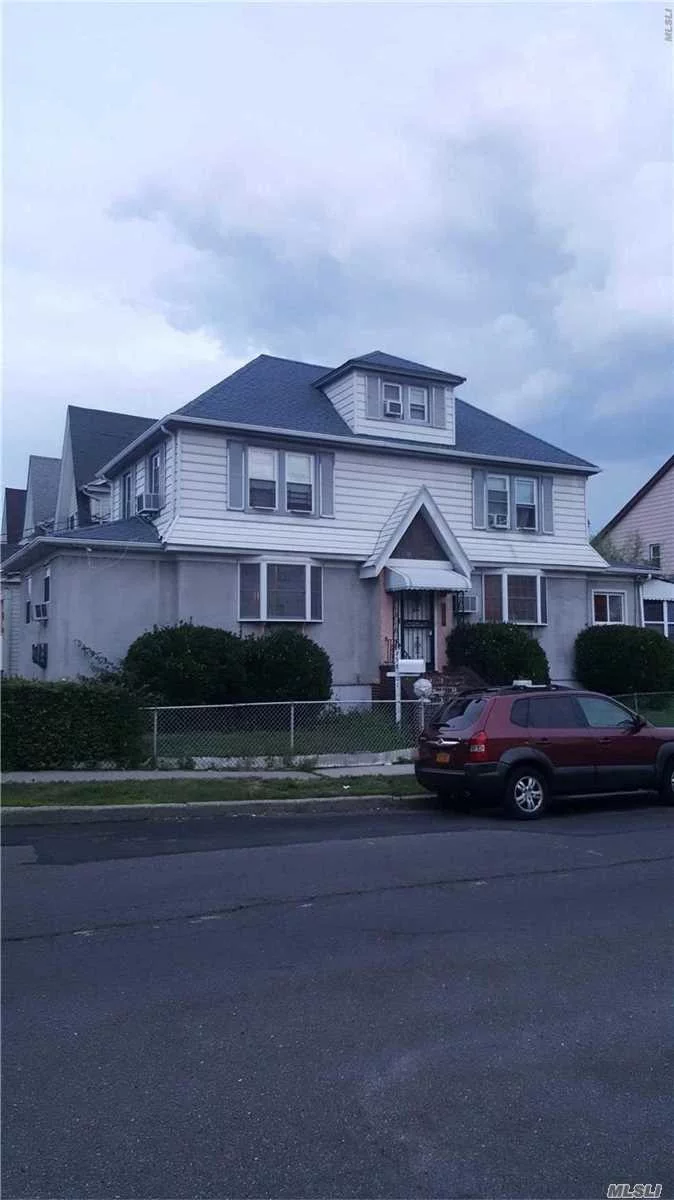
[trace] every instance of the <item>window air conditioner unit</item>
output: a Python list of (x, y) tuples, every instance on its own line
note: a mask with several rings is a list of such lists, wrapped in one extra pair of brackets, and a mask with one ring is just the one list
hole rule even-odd
[(508, 519), (506, 515), (502, 514), (492, 514), (489, 518), (489, 523), (490, 527), (499, 528), (508, 528)]
[(454, 598), (454, 608), (456, 613), (467, 614), (476, 614), (478, 610), (478, 598), (476, 593), (472, 592), (464, 592), (462, 593), (455, 593)]
[(146, 493), (136, 496), (137, 506), (137, 515), (150, 515), (158, 513), (160, 509), (160, 498), (158, 494), (152, 493)]
[(403, 417), (403, 402), (399, 399), (389, 399), (385, 401), (384, 408), (384, 413), (386, 417), (400, 419)]
[(41, 603), (35, 603), (33, 606), (33, 614), (34, 620), (41, 622), (45, 622), (48, 620), (49, 612), (49, 602), (45, 602)]

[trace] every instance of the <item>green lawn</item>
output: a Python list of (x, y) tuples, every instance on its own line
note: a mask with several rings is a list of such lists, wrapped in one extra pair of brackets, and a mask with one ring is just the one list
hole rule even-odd
[(2, 789), (2, 806), (142, 804), (180, 803), (220, 801), (266, 800), (354, 795), (426, 795), (411, 774), (402, 776), (383, 776), (374, 774), (370, 776), (331, 778), (313, 776), (306, 779), (284, 778), (277, 779), (251, 778), (217, 780), (198, 775), (193, 779), (176, 779), (118, 782), (89, 782), (26, 784), (5, 784)]

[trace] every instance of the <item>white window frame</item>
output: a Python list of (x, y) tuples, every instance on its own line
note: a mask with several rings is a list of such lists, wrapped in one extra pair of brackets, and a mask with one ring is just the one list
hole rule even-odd
[[(674, 616), (670, 619), (668, 613), (669, 612), (668, 605), (674, 603), (667, 599), (651, 598), (642, 596), (642, 624), (645, 629), (655, 629), (659, 632), (661, 626), (664, 633), (664, 636), (670, 640), (674, 640)], [(645, 613), (645, 603), (658, 603), (662, 605), (662, 621), (646, 620)]]
[[(43, 590), (42, 603), (48, 603), (51, 599), (51, 571), (49, 567), (44, 571), (43, 582)], [(46, 589), (50, 595), (46, 598), (44, 594), (45, 590), (45, 585), (48, 585)]]
[[(147, 458), (146, 475), (146, 490), (149, 494), (158, 495), (161, 504), (163, 491), (162, 484), (162, 452), (161, 447), (150, 452)], [(152, 487), (153, 463), (156, 459), (157, 469), (157, 487)]]
[[(543, 622), (542, 617), (541, 588), (541, 581), (545, 575), (542, 571), (524, 570), (511, 570), (485, 569), (482, 574), (481, 597), (483, 620), (485, 612), (485, 576), (501, 576), (501, 606), (502, 610), (501, 621), (519, 625), (530, 628), (535, 627), (544, 627), (549, 621)], [(508, 577), (522, 577), (533, 578), (537, 580), (536, 597), (536, 621), (515, 620), (510, 617), (508, 601)]]
[[(120, 510), (121, 519), (127, 519), (135, 515), (133, 511), (134, 485), (134, 477), (135, 473), (132, 469), (123, 473), (121, 477)], [(126, 488), (128, 480), (128, 511), (125, 511), (126, 505)]]
[[(309, 516), (314, 515), (316, 508), (316, 456), (310, 452), (298, 451), (285, 451), (284, 466), (284, 511), (293, 516)], [(307, 509), (291, 509), (288, 502), (288, 487), (290, 482), (288, 474), (288, 460), (293, 457), (309, 459), (309, 484), (311, 491), (311, 506)], [(306, 486), (307, 481), (295, 482), (295, 486)]]
[[(238, 563), (237, 578), (237, 613), (239, 622), (245, 624), (319, 624), (323, 623), (324, 601), (324, 569), (321, 563), (305, 559), (300, 561), (280, 556), (269, 558), (246, 559)], [(268, 603), (268, 591), (267, 570), (268, 566), (302, 566), (305, 572), (305, 618), (271, 617), (267, 615)], [(241, 565), (258, 565), (260, 569), (260, 615), (256, 617), (245, 617), (241, 615)], [(311, 593), (311, 582), (312, 570), (315, 566), (321, 569), (321, 618), (312, 618)]]
[[(410, 422), (418, 424), (428, 424), (429, 418), (429, 399), (428, 388), (418, 385), (408, 385), (408, 396), (407, 417)], [(423, 406), (424, 412), (423, 417), (415, 416), (411, 413), (413, 405), (419, 407)], [(421, 400), (417, 399), (413, 401), (412, 392), (422, 393), (423, 399)]]
[[(609, 589), (593, 589), (592, 594), (591, 624), (596, 626), (623, 625), (627, 624), (626, 617), (626, 599), (627, 593), (623, 590)], [(610, 618), (610, 607), (609, 596), (620, 596), (622, 607), (622, 620), (613, 622)], [(607, 601), (607, 621), (599, 621), (595, 619), (595, 596), (605, 596)]]
[[(402, 385), (392, 381), (381, 380), (381, 396), (384, 406), (388, 400), (393, 400), (399, 401), (402, 405), (403, 401)], [(388, 396), (386, 394), (386, 388), (395, 388), (397, 393), (396, 397)]]
[(30, 624), (33, 618), (32, 613), (32, 576), (26, 576), (26, 597), (24, 611), (25, 624)]
[[(661, 543), (650, 543), (648, 549), (649, 563), (659, 571), (661, 568)], [(653, 551), (657, 549), (657, 556), (654, 556)]]
[[(514, 512), (515, 530), (519, 532), (532, 533), (538, 532), (540, 520), (539, 512), (538, 481), (537, 477), (525, 476), (514, 476)], [(518, 505), (517, 496), (517, 489), (518, 483), (524, 483), (533, 485), (534, 509), (534, 523), (533, 527), (525, 526), (520, 526), (517, 522), (517, 509)], [(524, 507), (531, 507), (529, 504)]]
[[(246, 454), (246, 478), (245, 482), (246, 490), (246, 506), (250, 511), (271, 512), (279, 512), (279, 477), (279, 451), (267, 446), (248, 446)], [(251, 454), (260, 453), (273, 455), (274, 468), (275, 502), (274, 506), (252, 505), (250, 498), (250, 486), (252, 478), (250, 468)]]
[[(505, 474), (491, 472), (493, 473), (487, 473), (485, 481), (485, 506), (486, 528), (490, 530), (510, 530), (511, 518), (510, 489), (510, 477)], [(506, 513), (506, 524), (503, 526), (490, 523), (489, 504), (489, 480), (496, 480), (505, 481)]]

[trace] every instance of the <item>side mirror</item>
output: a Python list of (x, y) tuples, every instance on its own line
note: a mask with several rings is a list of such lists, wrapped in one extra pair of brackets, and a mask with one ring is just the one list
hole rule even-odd
[(647, 726), (647, 722), (643, 716), (637, 713), (634, 718), (634, 730), (638, 732), (640, 730)]

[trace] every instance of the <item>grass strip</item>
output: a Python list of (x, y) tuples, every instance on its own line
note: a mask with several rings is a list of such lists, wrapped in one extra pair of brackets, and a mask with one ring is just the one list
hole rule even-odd
[(1, 801), (3, 807), (60, 806), (85, 806), (205, 802), (214, 801), (276, 800), (353, 795), (425, 795), (412, 774), (408, 776), (373, 775), (335, 778), (315, 776), (304, 779), (266, 779), (262, 777), (218, 780), (204, 778), (137, 781), (35, 783), (35, 784), (3, 784)]

